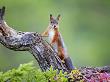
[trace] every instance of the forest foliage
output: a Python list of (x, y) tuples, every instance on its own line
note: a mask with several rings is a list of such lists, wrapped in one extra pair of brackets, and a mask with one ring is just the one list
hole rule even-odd
[[(33, 62), (29, 62), (31, 63), (21, 64), (20, 65), (18, 68), (14, 68), (10, 70), (9, 70), (6, 72), (0, 72), (0, 82), (68, 82), (69, 79), (67, 78), (72, 78), (69, 80), (73, 80), (75, 79), (71, 76), (71, 72), (70, 74), (66, 74), (68, 73), (66, 72), (59, 71), (58, 73), (58, 70), (53, 70), (52, 66), (49, 70), (45, 71), (47, 72), (42, 72), (41, 70), (36, 68), (35, 66), (34, 68)], [(80, 72), (77, 70), (72, 71), (75, 73), (76, 73)]]
[[(12, 82), (48, 82), (48, 80), (52, 80), (53, 76), (57, 75), (56, 74), (56, 71), (53, 71), (52, 67), (49, 71), (43, 72), (39, 69), (37, 69), (34, 67), (32, 62), (25, 64), (19, 64), (21, 65), (17, 68), (16, 69), (14, 68), (8, 71), (3, 73), (4, 72), (0, 72), (0, 81), (3, 82), (10, 80), (8, 81)], [(64, 75), (63, 74), (59, 74), (59, 76), (61, 76), (63, 80), (67, 80), (65, 79), (67, 78), (64, 79)]]

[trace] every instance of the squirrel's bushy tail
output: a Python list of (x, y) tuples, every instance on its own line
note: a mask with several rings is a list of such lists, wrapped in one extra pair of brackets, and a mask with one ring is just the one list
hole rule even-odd
[(68, 70), (70, 70), (70, 71), (75, 69), (75, 68), (72, 63), (72, 59), (71, 61), (70, 57), (66, 58), (64, 59), (65, 63), (66, 67), (67, 65)]
[(64, 57), (65, 64), (67, 67), (69, 71), (70, 69), (70, 71), (76, 68), (74, 67), (72, 61), (67, 52), (67, 48), (66, 47), (63, 39), (61, 34), (59, 32), (59, 38), (61, 42), (61, 46), (63, 49), (64, 55), (63, 53)]

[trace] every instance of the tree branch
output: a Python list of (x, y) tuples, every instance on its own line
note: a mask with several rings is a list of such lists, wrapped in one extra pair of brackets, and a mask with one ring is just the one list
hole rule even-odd
[(53, 65), (54, 70), (55, 69), (66, 71), (68, 72), (70, 70), (67, 70), (67, 68), (61, 61), (57, 54), (48, 43), (48, 42), (45, 41), (39, 33), (35, 32), (20, 32), (15, 30), (7, 25), (5, 21), (3, 19), (4, 14), (5, 10), (5, 8), (4, 6), (1, 10), (0, 8), (0, 43), (4, 45), (6, 47), (12, 50), (17, 51), (29, 51), (32, 55), (33, 53), (33, 55), (37, 61), (42, 71), (45, 71), (49, 69), (51, 65), (52, 67)]

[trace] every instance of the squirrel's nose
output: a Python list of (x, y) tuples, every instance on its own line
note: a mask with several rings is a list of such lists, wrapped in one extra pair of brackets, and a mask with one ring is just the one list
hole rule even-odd
[(56, 26), (57, 25), (54, 25), (54, 29)]

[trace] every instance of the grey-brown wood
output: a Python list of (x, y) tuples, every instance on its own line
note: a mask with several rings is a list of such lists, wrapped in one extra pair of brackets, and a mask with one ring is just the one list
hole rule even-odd
[(35, 32), (22, 32), (15, 30), (7, 25), (5, 21), (4, 22), (3, 17), (5, 12), (5, 8), (4, 6), (1, 10), (0, 8), (0, 43), (6, 47), (12, 50), (17, 51), (28, 51), (34, 56), (38, 63), (42, 71), (45, 71), (49, 69), (51, 65), (54, 69), (56, 69), (66, 71), (68, 72), (70, 70), (67, 70), (66, 66), (63, 64), (57, 54), (48, 43), (48, 42), (45, 41), (39, 33)]

